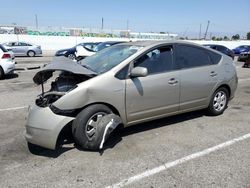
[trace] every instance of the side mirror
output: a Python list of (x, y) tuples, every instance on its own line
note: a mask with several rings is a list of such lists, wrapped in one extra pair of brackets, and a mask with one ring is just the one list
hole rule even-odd
[(141, 67), (136, 67), (132, 69), (130, 75), (130, 77), (146, 77), (148, 75), (148, 71), (147, 68)]

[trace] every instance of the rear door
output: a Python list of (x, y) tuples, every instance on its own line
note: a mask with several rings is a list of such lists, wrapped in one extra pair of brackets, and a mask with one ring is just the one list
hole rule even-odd
[(207, 50), (203, 48), (190, 45), (178, 44), (176, 46), (177, 52), (176, 61), (177, 65), (180, 70), (180, 111), (184, 111), (197, 108), (202, 108), (207, 106), (211, 92), (215, 86), (218, 81), (217, 70), (218, 65), (213, 63)]
[(134, 67), (144, 67), (148, 69), (148, 74), (146, 77), (130, 78), (126, 79), (126, 105), (127, 119), (129, 123), (161, 116), (178, 111), (179, 109), (179, 72), (173, 69), (173, 48), (170, 44), (166, 46), (164, 46), (152, 49), (144, 54), (134, 62)]

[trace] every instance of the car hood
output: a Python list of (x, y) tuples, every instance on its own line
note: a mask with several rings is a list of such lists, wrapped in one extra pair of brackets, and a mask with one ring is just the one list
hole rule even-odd
[(53, 76), (53, 72), (58, 71), (65, 71), (80, 75), (85, 75), (91, 77), (92, 77), (98, 74), (84, 67), (80, 64), (67, 58), (63, 57), (56, 57), (47, 65), (39, 71), (37, 72), (33, 78), (34, 83), (35, 83), (38, 85), (43, 83)]

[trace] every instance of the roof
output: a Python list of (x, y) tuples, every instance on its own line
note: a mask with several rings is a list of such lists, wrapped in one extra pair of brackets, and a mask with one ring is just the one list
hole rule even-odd
[(145, 41), (139, 41), (124, 43), (122, 44), (131, 45), (145, 46), (149, 46), (153, 45), (152, 46), (164, 44), (189, 44), (197, 46), (201, 46), (201, 45), (191, 42), (182, 41), (178, 40), (156, 40), (158, 41), (152, 40), (149, 40)]

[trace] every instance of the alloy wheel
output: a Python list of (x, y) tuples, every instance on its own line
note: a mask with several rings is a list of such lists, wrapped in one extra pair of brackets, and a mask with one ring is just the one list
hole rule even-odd
[(106, 115), (108, 113), (103, 112), (99, 112), (91, 116), (87, 122), (86, 126), (85, 127), (85, 133), (89, 140), (91, 140), (94, 136), (96, 132), (97, 126), (102, 117)]
[(225, 92), (223, 91), (218, 91), (215, 95), (213, 101), (213, 107), (216, 111), (220, 112), (220, 111), (224, 110), (225, 106), (226, 106), (227, 96)]

